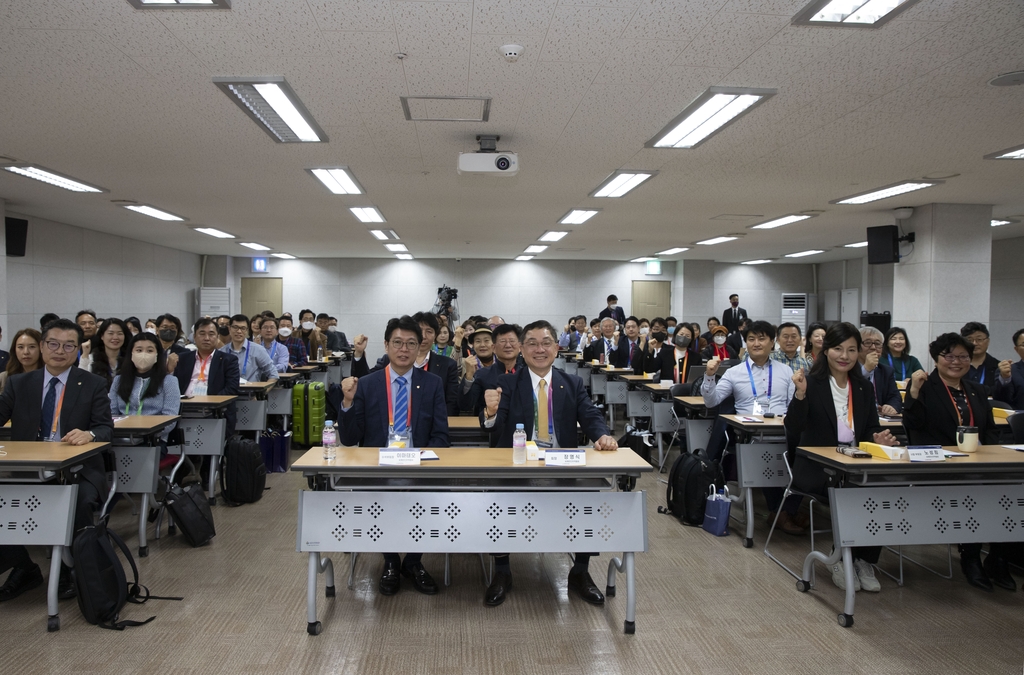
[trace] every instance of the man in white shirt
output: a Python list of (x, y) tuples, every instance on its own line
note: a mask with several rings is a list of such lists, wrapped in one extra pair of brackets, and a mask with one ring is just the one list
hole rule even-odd
[(259, 326), (260, 340), (257, 344), (265, 349), (279, 374), (287, 372), (289, 365), (289, 348), (277, 339), (279, 334), (278, 321), (275, 317), (263, 317)]
[(238, 361), (240, 380), (247, 382), (259, 382), (279, 379), (277, 369), (264, 347), (247, 339), (246, 335), (249, 328), (249, 320), (245, 315), (239, 314), (232, 317), (229, 327), (231, 337), (231, 341), (219, 350), (223, 352), (234, 355)]

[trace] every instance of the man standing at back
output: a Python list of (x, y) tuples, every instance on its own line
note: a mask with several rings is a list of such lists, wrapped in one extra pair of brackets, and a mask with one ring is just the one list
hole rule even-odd
[[(345, 446), (388, 447), (391, 435), (404, 435), (412, 448), (449, 447), (447, 416), (443, 383), (437, 375), (426, 370), (413, 367), (423, 339), (420, 325), (410, 316), (389, 320), (386, 328), (384, 348), (388, 359), (388, 365), (361, 378), (349, 377), (342, 381), (343, 399), (340, 418), (340, 440)], [(421, 563), (422, 553), (406, 553), (404, 563), (398, 553), (384, 553), (384, 570), (379, 585), (380, 594), (390, 596), (398, 592), (402, 576), (410, 577), (417, 591), (430, 595), (438, 593), (438, 587)]]
[(721, 324), (726, 327), (729, 333), (733, 333), (739, 330), (740, 324), (742, 320), (747, 318), (747, 313), (745, 309), (739, 306), (739, 298), (738, 294), (733, 294), (729, 296), (730, 307), (724, 311)]
[[(11, 377), (0, 396), (0, 426), (11, 420), (11, 441), (48, 441), (80, 445), (111, 440), (113, 428), (106, 380), (74, 366), (79, 347), (80, 327), (66, 318), (50, 322), (42, 333), (41, 352), (45, 367)], [(62, 478), (65, 483), (77, 482), (79, 486), (74, 521), (75, 532), (93, 524), (93, 514), (100, 509), (108, 489), (102, 456), (96, 455), (65, 472)], [(33, 563), (25, 546), (0, 546), (0, 573), (13, 568), (5, 584), (0, 589), (0, 601), (9, 600), (44, 583), (39, 566)], [(75, 587), (69, 569), (62, 562), (58, 590), (59, 598), (75, 597)]]
[(612, 294), (607, 297), (607, 306), (599, 313), (598, 318), (601, 319), (608, 317), (613, 318), (618, 325), (622, 325), (625, 321), (626, 317), (622, 308), (618, 306), (618, 299), (616, 295)]
[[(611, 435), (600, 410), (592, 403), (580, 378), (551, 367), (558, 353), (557, 335), (553, 326), (546, 321), (536, 321), (523, 328), (522, 354), (527, 367), (498, 378), (498, 388), (484, 392), (485, 406), (483, 426), (497, 439), (491, 444), (498, 448), (511, 448), (513, 435), (517, 424), (523, 424), (529, 440), (535, 440), (540, 447), (577, 448), (577, 424), (594, 443), (594, 450), (611, 451), (618, 449), (617, 443)], [(589, 561), (594, 553), (577, 553), (568, 576), (568, 587), (588, 603), (599, 605), (604, 604), (604, 597), (589, 574)], [(485, 595), (485, 605), (500, 606), (512, 584), (508, 554), (495, 555), (495, 572), (493, 580)]]

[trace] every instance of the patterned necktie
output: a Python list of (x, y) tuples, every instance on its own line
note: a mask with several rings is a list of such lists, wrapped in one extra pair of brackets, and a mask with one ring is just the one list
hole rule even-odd
[(636, 343), (631, 341), (630, 345), (630, 349), (628, 361), (627, 366), (632, 367), (636, 352)]
[(394, 431), (399, 432), (404, 431), (406, 428), (408, 413), (408, 396), (406, 378), (401, 376), (395, 381), (398, 385), (398, 390), (396, 396), (394, 411)]
[(58, 377), (52, 377), (49, 382), (48, 388), (44, 399), (41, 413), (40, 426), (38, 432), (38, 440), (42, 441), (49, 438), (53, 425), (56, 403), (56, 387), (59, 381)]
[(540, 379), (538, 386), (537, 398), (538, 412), (538, 439), (545, 442), (550, 442), (548, 407), (548, 392), (546, 380)]

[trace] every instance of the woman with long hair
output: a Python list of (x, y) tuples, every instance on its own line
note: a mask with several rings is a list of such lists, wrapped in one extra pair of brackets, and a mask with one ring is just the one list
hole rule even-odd
[[(114, 377), (110, 390), (111, 414), (115, 417), (135, 415), (177, 415), (180, 410), (180, 395), (178, 379), (167, 371), (165, 349), (159, 337), (146, 333), (141, 333), (130, 340), (128, 356), (121, 367), (119, 374)], [(161, 440), (164, 445), (173, 425), (161, 432)]]
[(14, 355), (9, 360), (4, 372), (0, 373), (0, 392), (2, 392), (8, 380), (12, 376), (31, 371), (43, 366), (41, 351), (41, 334), (34, 329), (28, 328), (19, 331), (15, 334), (11, 344)]
[(911, 354), (910, 342), (905, 329), (898, 327), (892, 327), (886, 332), (883, 347), (881, 361), (886, 362), (894, 369), (897, 381), (908, 381), (913, 373), (923, 369), (919, 360)]
[(814, 322), (808, 328), (806, 334), (806, 340), (803, 355), (813, 363), (821, 352), (823, 348), (823, 342), (827, 329), (824, 323), (818, 322)]
[(106, 380), (109, 388), (128, 351), (128, 341), (131, 335), (127, 324), (119, 319), (105, 319), (101, 324), (94, 339), (97, 343), (88, 357), (83, 357), (80, 363), (80, 367), (102, 377)]

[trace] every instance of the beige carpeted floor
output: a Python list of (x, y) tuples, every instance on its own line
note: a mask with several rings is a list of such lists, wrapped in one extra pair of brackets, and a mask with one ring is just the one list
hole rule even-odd
[[(337, 554), (338, 596), (323, 601), (323, 579), (319, 591), (323, 634), (313, 638), (306, 633), (306, 556), (295, 552), (296, 494), (306, 484), (298, 474), (275, 474), (267, 482), (272, 487), (259, 503), (238, 508), (214, 507), (218, 535), (208, 547), (192, 550), (180, 536), (151, 540), (150, 556), (138, 561), (143, 581), (156, 594), (185, 596), (184, 602), (153, 602), (125, 608), (122, 618), (158, 617), (151, 624), (117, 633), (84, 623), (75, 601), (62, 601), (62, 631), (47, 634), (44, 588), (0, 606), (0, 673), (305, 673), (569, 674), (612, 673), (665, 674), (802, 673), (1021, 673), (1024, 666), (1024, 592), (985, 594), (966, 585), (958, 569), (949, 581), (909, 565), (904, 589), (883, 576), (880, 595), (858, 594), (855, 627), (845, 630), (835, 622), (843, 596), (820, 567), (816, 591), (798, 594), (792, 578), (763, 555), (764, 515), (760, 507), (755, 548), (743, 549), (736, 531), (720, 540), (654, 511), (664, 500), (664, 486), (655, 474), (643, 477), (638, 487), (649, 492), (650, 551), (637, 557), (638, 594), (636, 635), (623, 635), (624, 592), (598, 609), (566, 594), (566, 555), (521, 555), (511, 558), (516, 585), (501, 608), (484, 608), (482, 574), (477, 556), (452, 555), (452, 584), (435, 597), (421, 596), (406, 584), (395, 598), (376, 594), (380, 556), (360, 556), (353, 590), (344, 587), (349, 557)], [(114, 512), (113, 526), (136, 549), (135, 528), (129, 505), (123, 501)], [(795, 563), (805, 553), (807, 539), (780, 535), (780, 552)], [(945, 566), (945, 546), (914, 549), (933, 566)], [(423, 562), (440, 583), (443, 576), (443, 556), (426, 555)], [(599, 586), (604, 587), (607, 554), (590, 566)], [(883, 553), (882, 564), (894, 570), (895, 557)], [(45, 565), (42, 549), (32, 554)]]

